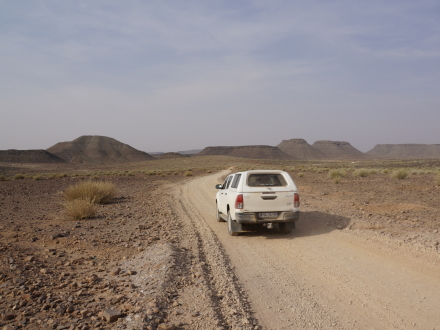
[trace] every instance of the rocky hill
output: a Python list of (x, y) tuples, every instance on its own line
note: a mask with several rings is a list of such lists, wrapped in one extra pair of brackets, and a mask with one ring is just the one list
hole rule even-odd
[(426, 145), (428, 144), (379, 144), (365, 154), (375, 158), (401, 159), (422, 158), (440, 158), (440, 144)]
[(66, 161), (53, 154), (45, 150), (19, 150), (11, 149), (9, 150), (0, 150), (0, 162), (26, 163), (62, 163)]
[(72, 141), (58, 143), (46, 150), (68, 162), (81, 163), (100, 163), (98, 164), (119, 162), (142, 161), (154, 159), (154, 158), (146, 152), (140, 151), (128, 145), (111, 138), (103, 136), (82, 136)]
[(252, 145), (250, 146), (224, 146), (208, 147), (203, 150), (197, 154), (197, 156), (216, 155), (224, 155), (242, 158), (261, 159), (294, 159), (293, 157), (285, 153), (276, 147), (263, 145)]
[(326, 155), (321, 151), (313, 147), (309, 144), (303, 139), (291, 139), (289, 140), (283, 140), (277, 147), (282, 151), (296, 159), (307, 160), (316, 160), (325, 159)]
[(366, 159), (370, 158), (369, 156), (350, 145), (350, 143), (343, 141), (333, 141), (321, 140), (315, 142), (312, 146), (320, 151), (324, 154), (326, 159), (350, 160), (361, 159)]

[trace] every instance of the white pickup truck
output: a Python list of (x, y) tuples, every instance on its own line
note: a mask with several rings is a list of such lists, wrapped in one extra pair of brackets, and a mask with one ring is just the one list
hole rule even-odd
[(289, 232), (295, 228), (295, 221), (299, 220), (300, 209), (299, 211), (300, 202), (296, 185), (288, 173), (280, 170), (252, 170), (228, 175), (223, 184), (218, 184), (215, 186), (218, 191), (216, 195), (216, 217), (218, 222), (227, 221), (228, 225), (228, 231), (231, 236), (236, 236), (250, 225), (264, 225), (271, 227), (276, 223), (281, 232)]

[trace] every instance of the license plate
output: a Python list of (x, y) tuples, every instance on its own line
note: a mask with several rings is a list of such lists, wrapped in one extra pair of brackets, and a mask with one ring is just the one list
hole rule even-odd
[(278, 217), (278, 213), (274, 212), (268, 212), (264, 213), (259, 213), (259, 216), (262, 218), (274, 218)]

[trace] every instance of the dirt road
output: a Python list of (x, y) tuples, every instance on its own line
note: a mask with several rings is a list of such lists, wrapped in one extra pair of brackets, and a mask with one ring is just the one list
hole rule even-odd
[[(438, 252), (418, 251), (413, 247), (401, 246), (387, 238), (349, 229), (339, 230), (317, 223), (317, 219), (322, 213), (311, 203), (302, 208), (301, 219), (291, 234), (280, 234), (275, 230), (268, 229), (233, 237), (228, 236), (226, 224), (215, 222), (214, 185), (219, 182), (219, 176), (228, 173), (225, 171), (219, 174), (197, 178), (176, 189), (175, 197), (180, 203), (179, 212), (201, 237), (201, 244), (207, 247), (206, 264), (216, 263), (209, 255), (209, 242), (216, 241), (220, 242), (233, 266), (254, 311), (261, 325), (266, 329), (440, 329), (440, 260)], [(213, 265), (211, 277), (215, 288), (215, 269)]]

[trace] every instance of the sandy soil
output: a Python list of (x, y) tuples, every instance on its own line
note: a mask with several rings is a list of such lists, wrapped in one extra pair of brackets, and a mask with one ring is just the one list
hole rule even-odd
[(377, 175), (366, 178), (346, 178), (338, 185), (327, 179), (325, 174), (307, 173), (301, 178), (292, 174), (299, 187), (302, 200), (302, 216), (292, 234), (279, 234), (276, 229), (262, 229), (235, 237), (228, 236), (225, 223), (215, 222), (214, 187), (227, 172), (219, 173), (192, 178), (167, 176), (106, 177), (117, 185), (118, 195), (114, 202), (100, 207), (98, 218), (79, 222), (66, 220), (63, 214), (61, 191), (80, 179), (72, 178), (35, 181), (29, 179), (0, 182), (0, 328), (10, 329), (302, 329), (439, 329), (440, 319), (440, 264), (438, 224), (439, 218), (439, 190), (428, 176), (419, 176), (400, 181)]

